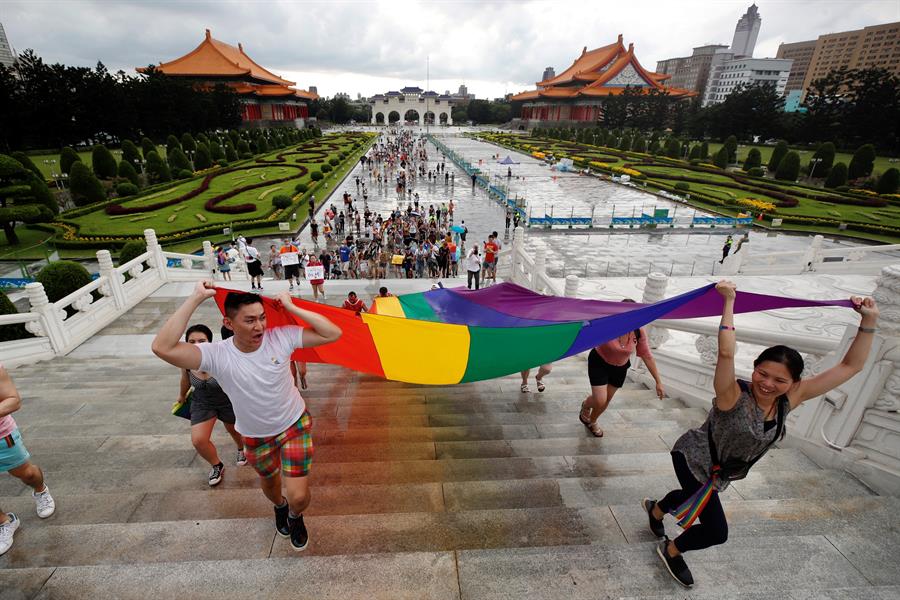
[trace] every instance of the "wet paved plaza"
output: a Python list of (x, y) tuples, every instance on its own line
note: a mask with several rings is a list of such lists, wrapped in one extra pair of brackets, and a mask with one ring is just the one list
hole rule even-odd
[[(675, 232), (631, 233), (626, 230), (591, 232), (564, 229), (534, 230), (526, 236), (526, 246), (533, 251), (542, 246), (547, 248), (547, 268), (551, 276), (574, 274), (584, 277), (643, 275), (651, 269), (682, 276), (714, 274), (726, 235), (733, 230), (698, 228), (689, 234), (682, 229)], [(462, 136), (460, 127), (432, 132), (448, 147), (489, 173), (493, 181), (506, 185), (507, 166), (497, 164), (496, 156), (510, 156), (521, 164), (511, 166), (513, 177), (509, 178), (510, 194), (526, 197), (528, 211), (535, 215), (552, 214), (556, 216), (592, 216), (599, 222), (613, 215), (624, 216), (666, 208), (677, 217), (689, 219), (695, 210), (633, 188), (574, 173), (557, 173), (537, 159), (483, 142)], [(447, 160), (446, 171), (455, 175), (453, 185), (418, 177), (411, 186), (426, 211), (430, 204), (454, 201), (456, 224), (464, 220), (470, 232), (468, 241), (483, 241), (492, 230), (503, 232), (505, 211), (480, 188), (472, 189), (471, 182), (462, 170)], [(329, 204), (341, 205), (341, 195), (347, 190), (356, 200), (356, 206), (362, 210), (361, 186), (357, 192), (356, 177), (367, 185), (369, 209), (384, 216), (397, 207), (406, 208), (407, 199), (399, 200), (392, 180), (385, 184), (369, 179), (368, 170), (357, 166), (339, 187)], [(810, 244), (810, 236), (751, 231), (749, 243), (742, 249), (754, 254), (805, 250)], [(442, 160), (441, 151), (429, 144), (429, 170)], [(854, 246), (858, 243), (826, 238), (825, 248)], [(312, 246), (309, 228), (304, 228), (300, 235), (301, 245)]]

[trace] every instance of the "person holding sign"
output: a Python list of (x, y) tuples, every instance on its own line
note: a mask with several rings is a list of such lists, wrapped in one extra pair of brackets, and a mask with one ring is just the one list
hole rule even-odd
[(306, 269), (306, 279), (311, 285), (313, 293), (313, 300), (317, 302), (320, 294), (324, 302), (327, 298), (324, 290), (325, 270), (323, 264), (314, 254), (311, 254)]
[(300, 268), (299, 249), (291, 240), (286, 239), (283, 246), (280, 248), (281, 264), (284, 270), (284, 276), (289, 282), (289, 291), (293, 291), (295, 280), (299, 288), (300, 282)]

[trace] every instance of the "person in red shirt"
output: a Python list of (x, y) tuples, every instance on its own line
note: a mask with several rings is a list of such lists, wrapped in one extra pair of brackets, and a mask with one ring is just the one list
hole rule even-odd
[(489, 277), (496, 282), (496, 267), (497, 253), (499, 249), (497, 245), (494, 241), (494, 236), (490, 235), (487, 242), (484, 245), (484, 255), (482, 280), (486, 281)]
[(362, 312), (369, 312), (363, 301), (359, 299), (354, 291), (348, 292), (348, 298), (344, 302), (342, 306), (344, 309), (354, 311), (358, 315)]
[[(598, 422), (598, 418), (607, 408), (616, 392), (624, 385), (632, 354), (636, 353), (643, 361), (656, 384), (655, 389), (657, 396), (662, 399), (665, 393), (658, 370), (651, 352), (646, 331), (641, 327), (591, 349), (588, 359), (588, 367), (591, 393), (582, 404), (579, 420), (597, 437), (603, 437), (603, 431)], [(635, 302), (631, 298), (622, 302)]]
[[(317, 278), (315, 279), (310, 279), (309, 282), (311, 284), (314, 298), (314, 301), (318, 302), (320, 293), (324, 302), (327, 298), (324, 289), (324, 278)], [(319, 267), (323, 266), (322, 262), (314, 254), (311, 254), (306, 268), (313, 267)]]

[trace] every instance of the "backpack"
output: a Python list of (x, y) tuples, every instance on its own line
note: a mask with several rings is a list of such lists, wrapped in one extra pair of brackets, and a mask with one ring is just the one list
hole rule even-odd
[(225, 264), (225, 258), (224, 253), (220, 251), (220, 252), (217, 253), (217, 264), (221, 266)]

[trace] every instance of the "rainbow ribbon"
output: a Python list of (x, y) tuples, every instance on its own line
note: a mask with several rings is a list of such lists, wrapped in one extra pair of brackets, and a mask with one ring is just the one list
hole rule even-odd
[(684, 529), (688, 529), (695, 521), (705, 508), (710, 499), (715, 488), (715, 482), (718, 476), (719, 466), (714, 466), (712, 476), (707, 480), (706, 484), (699, 489), (679, 506), (669, 511), (677, 520), (677, 524)]

